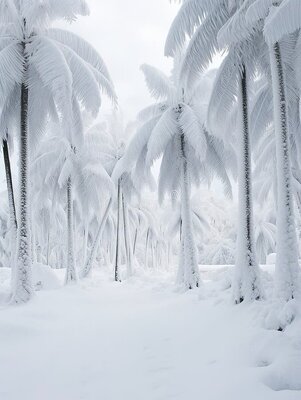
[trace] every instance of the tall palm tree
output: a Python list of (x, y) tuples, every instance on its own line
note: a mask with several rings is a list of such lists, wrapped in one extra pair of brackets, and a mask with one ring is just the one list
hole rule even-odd
[[(298, 280), (299, 270), (297, 240), (293, 202), (291, 153), (289, 127), (289, 106), (287, 88), (287, 77), (284, 67), (285, 58), (282, 37), (296, 31), (301, 27), (300, 21), (291, 17), (300, 11), (300, 3), (295, 1), (280, 1), (276, 2), (268, 0), (256, 0), (249, 9), (247, 15), (247, 21), (254, 22), (267, 20), (263, 28), (266, 40), (269, 48), (272, 82), (276, 152), (277, 168), (277, 243), (276, 276), (277, 296), (286, 301), (295, 298), (298, 287)], [(294, 43), (296, 38), (292, 37), (288, 39)]]
[(40, 133), (49, 114), (58, 113), (66, 134), (72, 137), (72, 120), (78, 100), (96, 115), (100, 106), (100, 86), (113, 98), (114, 93), (108, 72), (102, 60), (93, 48), (74, 34), (57, 29), (51, 29), (49, 24), (59, 19), (68, 19), (72, 21), (79, 15), (88, 15), (88, 8), (84, 0), (66, 1), (59, 2), (52, 0), (48, 0), (43, 3), (31, 1), (30, 6), (27, 1), (2, 0), (0, 4), (0, 23), (1, 27), (0, 44), (0, 80), (1, 96), (0, 101), (4, 106), (9, 103), (15, 105), (10, 110), (6, 127), (10, 120), (20, 113), (20, 202), (18, 232), (18, 243), (17, 260), (13, 276), (13, 302), (19, 303), (28, 301), (33, 293), (30, 249), (28, 177), (30, 150), (35, 141), (35, 135)]
[[(220, 121), (220, 128), (224, 131), (226, 117), (237, 100), (239, 105), (238, 120), (239, 125), (238, 140), (239, 202), (240, 206), (239, 215), (240, 222), (237, 247), (236, 268), (233, 290), (235, 303), (261, 297), (260, 289), (259, 273), (254, 244), (251, 173), (251, 157), (249, 131), (248, 94), (248, 84), (254, 70), (253, 54), (250, 44), (259, 39), (251, 37), (244, 41), (239, 41), (235, 34), (235, 28), (241, 21), (243, 15), (240, 11), (240, 4), (244, 8), (247, 2), (221, 0), (223, 1), (193, 0), (186, 0), (183, 4), (171, 28), (166, 42), (165, 51), (166, 55), (173, 55), (179, 47), (185, 43), (187, 35), (191, 37), (182, 66), (181, 75), (182, 79), (186, 81), (187, 85), (194, 86), (198, 74), (206, 70), (212, 61), (214, 55), (226, 48), (228, 53), (218, 73), (209, 108), (209, 125), (212, 131), (216, 133), (216, 123)], [(220, 32), (224, 33), (220, 39)]]
[(181, 283), (187, 288), (193, 288), (199, 286), (200, 280), (198, 271), (196, 247), (194, 238), (190, 200), (191, 184), (198, 184), (203, 179), (210, 178), (211, 170), (215, 171), (224, 182), (228, 190), (231, 191), (231, 186), (223, 164), (225, 160), (225, 150), (221, 142), (209, 135), (204, 126), (196, 102), (197, 90), (187, 90), (179, 75), (181, 60), (179, 56), (175, 61), (172, 78), (169, 78), (156, 68), (146, 65), (142, 66), (148, 88), (155, 99), (159, 102), (140, 113), (146, 120), (138, 130), (126, 151), (125, 157), (121, 161), (120, 168), (129, 171), (140, 169), (145, 177), (154, 162), (162, 156), (159, 180), (159, 199), (161, 203), (167, 193), (171, 195), (179, 190), (181, 194), (181, 214), (183, 235), (181, 247), (183, 251), (181, 258), (180, 267), (183, 272), (181, 276)]

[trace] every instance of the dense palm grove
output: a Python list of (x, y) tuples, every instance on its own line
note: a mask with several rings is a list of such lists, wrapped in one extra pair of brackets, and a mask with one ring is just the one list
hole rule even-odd
[[(32, 271), (40, 264), (66, 269), (66, 285), (91, 276), (94, 267), (101, 263), (110, 266), (115, 281), (127, 279), (141, 268), (166, 269), (178, 259), (177, 283), (188, 290), (200, 286), (199, 264), (235, 264), (232, 286), (234, 303), (265, 298), (259, 263), (265, 263), (267, 254), (276, 252), (275, 296), (285, 304), (297, 296), (299, 276), (297, 225), (301, 214), (300, 124), (300, 21), (301, 5), (298, 0), (183, 0), (166, 40), (165, 55), (173, 58), (173, 68), (169, 77), (153, 66), (143, 65), (141, 69), (154, 103), (138, 113), (136, 121), (126, 124), (118, 107), (117, 96), (109, 73), (100, 55), (85, 41), (71, 32), (51, 27), (58, 20), (74, 21), (79, 15), (89, 14), (85, 0), (62, 1), (0, 0), (0, 87), (2, 147), (7, 187), (8, 209), (2, 201), (1, 228), (2, 264), (12, 269), (12, 303), (23, 303), (31, 299), (36, 289)], [(203, 187), (213, 184), (224, 190), (219, 199), (211, 198)], [(100, 111), (102, 95), (112, 101), (112, 112), (106, 116)], [(236, 225), (229, 198), (236, 195), (238, 186), (238, 216)], [(222, 63), (216, 71), (211, 68), (214, 57), (221, 57)], [(155, 198), (149, 191), (157, 190), (161, 209), (154, 208)]]

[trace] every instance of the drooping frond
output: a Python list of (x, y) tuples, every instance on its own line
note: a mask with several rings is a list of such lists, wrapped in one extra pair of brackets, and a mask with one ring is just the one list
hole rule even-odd
[(250, 124), (252, 135), (251, 134), (252, 141), (255, 146), (273, 120), (273, 103), (272, 92), (270, 84), (267, 81), (258, 92), (254, 100), (250, 115)]
[(205, 159), (207, 150), (207, 143), (205, 135), (201, 125), (195, 113), (192, 108), (187, 105), (183, 104), (179, 120), (180, 126), (183, 132), (186, 139), (195, 151), (198, 158), (202, 161)]
[(147, 147), (151, 135), (161, 116), (156, 116), (144, 124), (139, 128), (134, 136), (131, 140), (126, 149), (124, 155), (117, 163), (115, 167), (113, 172), (112, 179), (116, 182), (123, 173), (131, 171), (136, 162), (137, 158), (143, 151), (143, 149)]
[(178, 122), (176, 118), (175, 112), (172, 108), (168, 108), (162, 116), (157, 123), (152, 132), (148, 145), (147, 159), (146, 164), (151, 166), (153, 162), (161, 156), (170, 140), (179, 132)]
[(215, 0), (206, 0), (202, 1), (198, 0), (188, 0), (184, 2), (172, 24), (167, 37), (165, 47), (165, 56), (174, 56), (178, 49), (182, 48), (186, 40), (187, 35), (192, 36), (195, 28), (200, 22), (204, 17), (207, 10), (210, 2), (211, 3), (212, 8), (217, 1)]
[(16, 84), (21, 84), (23, 77), (24, 72), (23, 69), (23, 63), (22, 50), (21, 45), (14, 42), (2, 49), (0, 53), (0, 100), (2, 104), (10, 94), (14, 88)]
[(72, 22), (80, 15), (85, 16), (89, 14), (89, 9), (86, 0), (22, 0), (20, 3), (20, 13), (26, 20), (27, 28), (31, 33), (35, 28), (40, 28), (58, 19), (63, 19)]
[(146, 64), (141, 66), (141, 69), (144, 74), (147, 86), (152, 96), (157, 99), (165, 99), (172, 96), (174, 89), (172, 84), (169, 78), (161, 71), (156, 68)]
[(272, 44), (277, 42), (283, 37), (300, 29), (301, 25), (301, 2), (298, 0), (285, 0), (277, 7), (272, 8), (268, 17), (266, 20), (264, 31), (264, 35), (268, 42)]
[(92, 66), (105, 77), (108, 81), (112, 82), (107, 68), (103, 60), (95, 49), (86, 41), (75, 34), (71, 32), (60, 29), (49, 29), (46, 34), (53, 39), (69, 47), (85, 61)]
[(225, 116), (229, 115), (230, 112), (233, 105), (237, 99), (239, 73), (237, 68), (233, 68), (234, 60), (230, 52), (223, 62), (216, 77), (211, 97), (208, 108), (208, 124), (211, 131), (219, 133), (220, 129), (225, 128)]
[(66, 46), (62, 46), (62, 50), (66, 58), (66, 60), (72, 74), (72, 83), (74, 94), (84, 107), (93, 114), (94, 117), (96, 117), (98, 113), (99, 109), (101, 105), (101, 101), (100, 94), (97, 81), (95, 77), (88, 64), (73, 51)]
[(139, 121), (143, 122), (148, 120), (162, 113), (166, 110), (167, 107), (165, 102), (161, 102), (159, 103), (153, 104), (143, 109), (138, 113), (137, 117)]
[(32, 39), (31, 43), (27, 48), (27, 52), (32, 54), (30, 58), (30, 63), (35, 69), (44, 85), (50, 89), (57, 105), (58, 109), (67, 117), (71, 115), (70, 104), (71, 106), (72, 90), (72, 75), (63, 53), (55, 44), (51, 39), (44, 37), (37, 37)]
[(225, 10), (216, 16), (217, 14), (209, 15), (196, 31), (190, 41), (187, 49), (185, 55), (182, 67), (181, 76), (183, 78), (189, 74), (189, 78), (188, 85), (192, 86), (195, 81), (199, 76), (199, 74), (205, 70), (212, 61), (214, 56), (220, 49), (217, 40), (217, 33), (229, 16), (226, 8)]

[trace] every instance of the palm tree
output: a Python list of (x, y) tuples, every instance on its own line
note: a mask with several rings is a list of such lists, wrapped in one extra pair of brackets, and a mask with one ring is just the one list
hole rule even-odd
[[(66, 194), (67, 231), (67, 265), (65, 283), (70, 283), (76, 281), (78, 276), (75, 263), (74, 246), (74, 220), (73, 216), (74, 202), (74, 191), (76, 191), (78, 201), (92, 208), (91, 198), (97, 202), (97, 209), (101, 203), (101, 198), (107, 190), (110, 197), (114, 189), (113, 185), (109, 176), (101, 163), (101, 156), (97, 152), (95, 138), (91, 138), (87, 135), (83, 143), (76, 149), (72, 146), (66, 138), (53, 136), (44, 141), (40, 149), (40, 154), (37, 159), (35, 165), (42, 173), (46, 174), (45, 183), (50, 182), (54, 195), (62, 188)], [(97, 190), (98, 187), (106, 188), (102, 192)], [(93, 190), (93, 196), (90, 194)]]
[(183, 224), (182, 247), (184, 252), (180, 266), (184, 272), (182, 282), (187, 288), (193, 288), (198, 286), (200, 281), (198, 270), (196, 248), (194, 239), (190, 201), (191, 183), (199, 184), (201, 179), (209, 178), (211, 168), (221, 177), (230, 192), (231, 186), (226, 172), (223, 165), (224, 157), (224, 148), (221, 142), (209, 135), (202, 123), (195, 99), (198, 91), (192, 90), (186, 91), (185, 86), (179, 76), (179, 69), (181, 62), (180, 57), (176, 59), (172, 77), (170, 79), (160, 71), (153, 67), (146, 65), (142, 66), (148, 88), (155, 99), (161, 102), (145, 109), (139, 116), (146, 119), (138, 130), (128, 148), (120, 166), (121, 170), (131, 171), (140, 170), (142, 175), (146, 177), (153, 163), (162, 156), (159, 180), (159, 201), (163, 201), (166, 193), (172, 194), (181, 190), (181, 212)]
[(5, 0), (1, 2), (1, 11), (0, 22), (1, 28), (0, 74), (1, 102), (4, 106), (9, 103), (14, 105), (10, 111), (6, 126), (20, 112), (20, 206), (19, 213), (17, 262), (15, 267), (13, 283), (13, 301), (19, 303), (28, 301), (33, 293), (31, 273), (30, 239), (28, 201), (29, 197), (28, 186), (29, 152), (36, 139), (35, 135), (42, 131), (48, 116), (58, 113), (67, 135), (72, 136), (72, 128), (70, 124), (78, 101), (96, 115), (100, 106), (99, 85), (113, 98), (115, 96), (107, 70), (103, 62), (94, 49), (76, 35), (57, 29), (51, 29), (49, 24), (59, 19), (65, 19), (74, 20), (77, 15), (88, 15), (88, 8), (84, 0), (76, 0), (72, 2), (63, 0), (63, 4), (49, 0), (47, 6), (41, 7), (40, 2), (32, 3), (29, 8), (26, 1)]
[[(247, 16), (248, 21), (255, 23), (258, 21), (267, 21), (263, 29), (269, 49), (272, 81), (273, 102), (277, 168), (277, 245), (276, 276), (277, 296), (286, 301), (295, 298), (297, 292), (299, 268), (296, 230), (294, 216), (292, 183), (291, 158), (289, 127), (289, 121), (286, 79), (287, 77), (284, 70), (284, 58), (281, 40), (284, 36), (296, 31), (301, 26), (300, 21), (292, 17), (300, 8), (299, 2), (293, 1), (280, 1), (276, 3), (271, 1), (262, 1), (256, 0), (253, 5), (249, 8)], [(270, 9), (274, 10), (269, 17)]]
[[(238, 2), (198, 0), (186, 0), (183, 4), (171, 28), (166, 42), (165, 55), (173, 55), (185, 43), (187, 35), (191, 37), (183, 63), (181, 73), (182, 78), (190, 87), (194, 86), (199, 73), (204, 71), (210, 64), (214, 55), (228, 47), (228, 53), (218, 73), (209, 108), (209, 125), (213, 133), (216, 133), (216, 122), (220, 122), (220, 128), (224, 131), (226, 117), (237, 100), (239, 105), (239, 141), (238, 162), (239, 180), (240, 218), (237, 248), (236, 273), (233, 287), (234, 299), (237, 303), (247, 299), (254, 299), (260, 297), (259, 271), (256, 259), (254, 240), (251, 180), (251, 159), (249, 129), (248, 98), (248, 84), (254, 70), (252, 44), (259, 39), (251, 36), (249, 40), (239, 41), (239, 35), (235, 36), (235, 28), (241, 21), (240, 4), (244, 8), (247, 2)], [(223, 35), (218, 36), (222, 31)]]

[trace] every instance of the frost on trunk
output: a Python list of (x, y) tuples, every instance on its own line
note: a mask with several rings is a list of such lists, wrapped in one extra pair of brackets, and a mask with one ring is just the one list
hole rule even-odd
[(77, 273), (75, 265), (74, 248), (74, 243), (73, 220), (73, 206), (72, 185), (72, 181), (70, 176), (67, 182), (67, 267), (66, 271), (65, 284), (69, 284), (78, 280)]
[(92, 246), (91, 252), (89, 257), (88, 258), (81, 275), (83, 279), (84, 278), (88, 277), (91, 273), (92, 269), (96, 256), (99, 246), (102, 235), (105, 227), (110, 210), (111, 209), (112, 199), (110, 199), (100, 224), (99, 228)]
[(116, 238), (115, 257), (114, 278), (116, 282), (120, 280), (119, 273), (120, 252), (120, 227), (121, 201), (121, 195), (122, 197), (121, 188), (121, 184), (120, 180), (118, 180), (117, 201), (117, 217)]
[[(32, 275), (31, 244), (30, 236), (28, 202), (29, 197), (28, 188), (28, 166), (29, 162), (28, 143), (28, 110), (29, 92), (26, 84), (22, 82), (21, 89), (21, 104), (20, 149), (20, 201), (18, 233), (17, 257), (12, 276), (12, 301), (16, 303), (23, 303), (29, 301), (34, 294)], [(25, 63), (25, 76), (27, 72), (27, 68)]]
[(199, 275), (197, 259), (197, 251), (195, 243), (193, 231), (190, 198), (190, 182), (184, 134), (181, 134), (180, 139), (181, 170), (181, 202), (182, 234), (183, 256), (182, 254), (184, 284), (187, 288), (191, 289), (199, 286), (200, 279)]
[(146, 237), (145, 254), (145, 260), (144, 265), (145, 263), (145, 268), (148, 268), (148, 252), (149, 246), (150, 232), (150, 228), (148, 228), (146, 233)]
[(11, 248), (11, 265), (15, 264), (14, 263), (16, 247), (17, 233), (17, 223), (15, 203), (11, 167), (9, 152), (7, 140), (3, 140), (2, 145), (4, 162), (5, 168), (6, 179), (8, 199), (9, 209), (10, 228)]
[(122, 196), (123, 217), (124, 227), (124, 236), (126, 253), (127, 269), (127, 275), (128, 279), (131, 275), (132, 277), (133, 269), (133, 256), (131, 242), (130, 235), (129, 222), (128, 211), (124, 196), (123, 194)]
[(295, 226), (291, 182), (291, 170), (287, 113), (287, 108), (283, 67), (282, 62), (280, 44), (276, 42), (270, 49), (270, 54), (273, 90), (274, 112), (274, 118), (276, 141), (277, 179), (277, 243), (276, 274), (275, 272), (277, 297), (283, 300), (288, 301), (294, 298), (297, 290), (297, 286), (299, 270), (296, 229)]
[(252, 199), (251, 159), (249, 131), (248, 99), (247, 86), (247, 79), (245, 67), (242, 67), (238, 100), (240, 108), (239, 118), (238, 161), (238, 167), (239, 175), (238, 180), (239, 202), (238, 231), (235, 272), (233, 286), (233, 294), (235, 303), (239, 303), (245, 300), (250, 301), (261, 298), (260, 273), (256, 258), (254, 240), (253, 210)]

